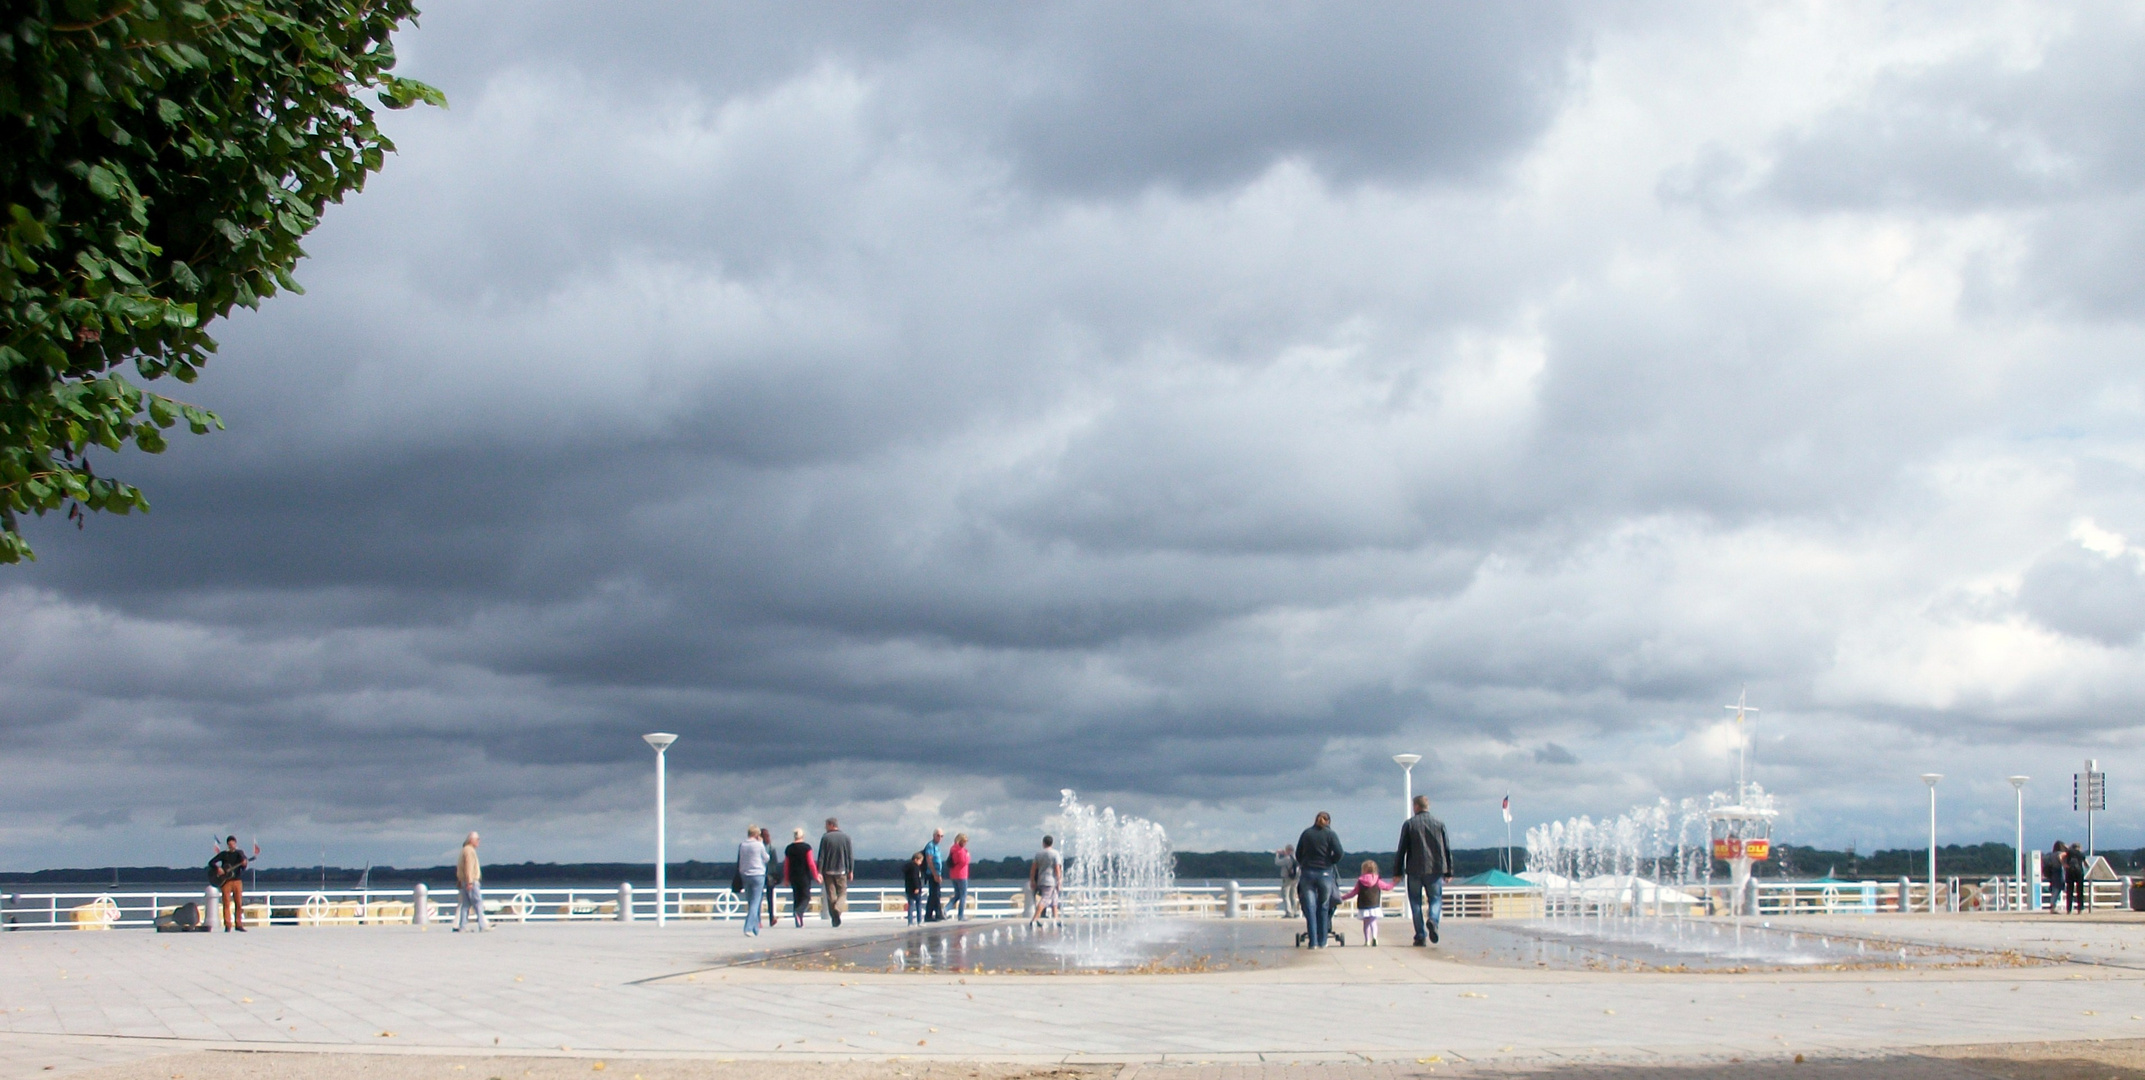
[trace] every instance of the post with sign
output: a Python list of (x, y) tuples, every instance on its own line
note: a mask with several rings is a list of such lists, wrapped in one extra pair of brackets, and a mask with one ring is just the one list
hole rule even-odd
[(1731, 910), (1738, 918), (1746, 912), (1746, 894), (1749, 890), (1752, 864), (1769, 858), (1771, 825), (1778, 812), (1751, 798), (1747, 778), (1748, 750), (1750, 743), (1749, 717), (1760, 710), (1747, 705), (1747, 692), (1734, 704), (1725, 707), (1735, 713), (1738, 754), (1735, 805), (1715, 807), (1707, 812), (1714, 857), (1729, 864), (1735, 892)]
[(1925, 773), (1919, 777), (1928, 786), (1930, 795), (1928, 865), (1928, 895), (1929, 913), (1937, 913), (1937, 837), (1936, 786), (1943, 778), (1943, 774)]
[(1735, 891), (1731, 911), (1739, 916), (1747, 912), (1745, 896), (1748, 891), (1752, 865), (1770, 858), (1770, 829), (1777, 812), (1772, 809), (1737, 805), (1717, 807), (1708, 812), (1714, 858), (1728, 863), (1732, 871), (1731, 880)]
[(2097, 759), (2086, 759), (2083, 773), (2074, 774), (2074, 811), (2083, 810), (2086, 818), (2086, 850), (2088, 861), (2096, 854), (2094, 820), (2095, 811), (2105, 811), (2105, 774), (2097, 770)]

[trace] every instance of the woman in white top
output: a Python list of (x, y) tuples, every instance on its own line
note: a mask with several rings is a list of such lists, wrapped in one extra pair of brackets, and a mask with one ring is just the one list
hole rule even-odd
[(739, 846), (737, 858), (738, 872), (744, 882), (747, 904), (744, 934), (758, 937), (761, 909), (765, 896), (768, 849), (760, 839), (760, 827), (756, 824), (748, 827), (746, 838)]

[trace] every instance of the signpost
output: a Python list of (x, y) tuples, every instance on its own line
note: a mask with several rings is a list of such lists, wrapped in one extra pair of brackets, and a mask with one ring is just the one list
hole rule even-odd
[(2086, 759), (2084, 772), (2074, 774), (2074, 811), (2082, 810), (2086, 814), (2087, 858), (2091, 858), (2095, 853), (2094, 812), (2106, 810), (2105, 789), (2105, 774), (2097, 769), (2097, 759)]
[(1745, 898), (1753, 863), (1769, 859), (1771, 825), (1778, 813), (1767, 806), (1751, 806), (1747, 780), (1748, 748), (1750, 744), (1748, 716), (1760, 710), (1748, 706), (1746, 694), (1727, 708), (1735, 712), (1738, 749), (1736, 805), (1716, 807), (1708, 811), (1709, 829), (1714, 857), (1730, 864), (1734, 894), (1731, 912), (1739, 918), (1746, 911)]

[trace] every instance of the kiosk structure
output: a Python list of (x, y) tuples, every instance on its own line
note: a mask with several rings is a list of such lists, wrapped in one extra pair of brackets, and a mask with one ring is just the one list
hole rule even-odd
[(1713, 857), (1730, 865), (1733, 890), (1732, 914), (1739, 916), (1748, 913), (1749, 885), (1752, 865), (1770, 857), (1770, 833), (1777, 811), (1769, 807), (1744, 805), (1745, 793), (1740, 791), (1737, 805), (1714, 807), (1708, 813)]
[(1729, 864), (1733, 889), (1732, 915), (1741, 916), (1749, 910), (1748, 896), (1752, 865), (1769, 859), (1772, 822), (1778, 813), (1770, 805), (1770, 798), (1761, 794), (1754, 800), (1747, 777), (1750, 740), (1749, 715), (1761, 711), (1747, 705), (1747, 692), (1739, 695), (1739, 702), (1725, 707), (1734, 711), (1738, 746), (1735, 804), (1710, 808), (1707, 813), (1713, 858)]

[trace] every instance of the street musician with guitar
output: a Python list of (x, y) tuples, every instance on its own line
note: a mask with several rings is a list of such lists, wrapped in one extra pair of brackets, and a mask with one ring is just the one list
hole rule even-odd
[(210, 883), (219, 891), (223, 927), (226, 932), (234, 930), (245, 932), (243, 917), (243, 874), (253, 858), (259, 857), (260, 849), (256, 842), (250, 856), (239, 848), (236, 836), (227, 836), (224, 847), (216, 851), (207, 867)]

